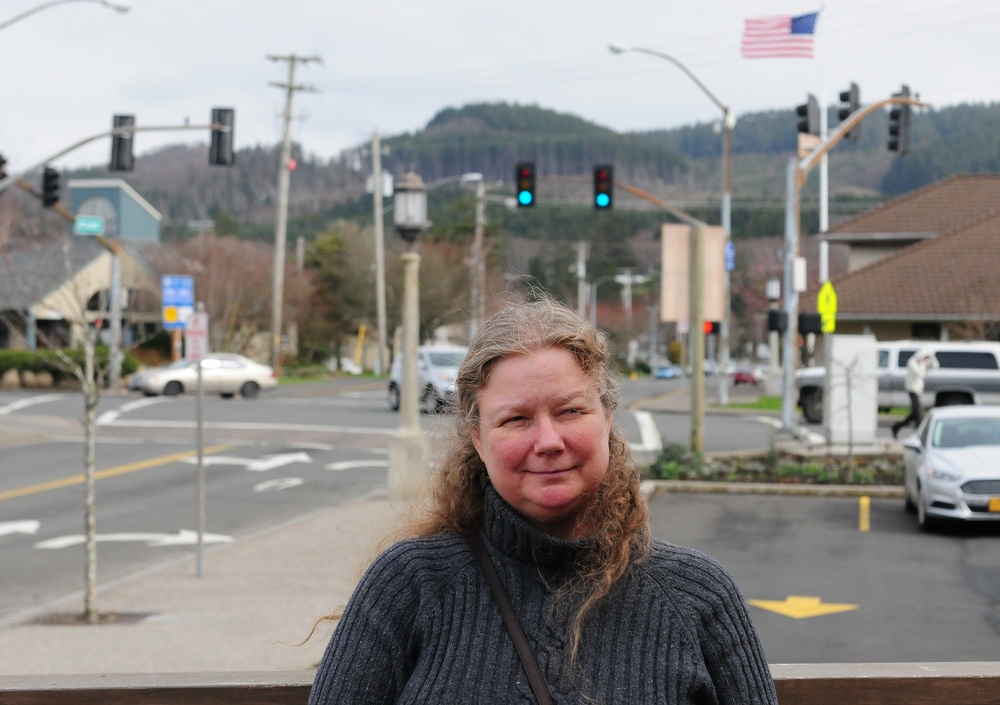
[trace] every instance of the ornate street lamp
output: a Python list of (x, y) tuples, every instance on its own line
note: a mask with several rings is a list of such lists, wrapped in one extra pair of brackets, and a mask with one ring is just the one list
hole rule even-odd
[(401, 238), (408, 243), (407, 251), (402, 256), (404, 288), (401, 349), (396, 353), (402, 356), (402, 374), (400, 396), (401, 421), (399, 430), (390, 442), (388, 486), (391, 499), (400, 499), (417, 494), (426, 474), (426, 446), (419, 419), (419, 389), (417, 367), (419, 336), (419, 269), (420, 257), (415, 248), (416, 238), (431, 225), (427, 220), (427, 188), (420, 176), (412, 171), (405, 174), (394, 186), (394, 225)]

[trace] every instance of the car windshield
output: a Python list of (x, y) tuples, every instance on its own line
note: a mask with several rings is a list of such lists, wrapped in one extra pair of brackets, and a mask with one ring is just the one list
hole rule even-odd
[(168, 365), (166, 369), (181, 369), (186, 368), (193, 364), (193, 361), (183, 358), (175, 361)]
[(932, 446), (942, 448), (958, 448), (982, 445), (1000, 445), (1000, 417), (994, 418), (980, 417), (982, 418), (966, 418), (944, 419), (935, 424), (931, 441)]
[(429, 356), (431, 364), (435, 367), (456, 367), (460, 365), (465, 356), (465, 352), (456, 351), (454, 352), (431, 352)]

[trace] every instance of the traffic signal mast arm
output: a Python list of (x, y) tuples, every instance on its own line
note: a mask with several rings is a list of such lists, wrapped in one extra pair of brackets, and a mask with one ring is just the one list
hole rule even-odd
[(228, 127), (217, 123), (200, 125), (154, 126), (136, 126), (114, 129), (91, 136), (69, 146), (61, 151), (22, 171), (18, 174), (6, 177), (0, 181), (0, 192), (22, 180), (26, 175), (75, 150), (99, 139), (138, 132), (193, 130), (204, 130), (229, 129)]
[(822, 158), (826, 154), (851, 132), (864, 118), (887, 105), (893, 104), (900, 105), (908, 105), (917, 107), (932, 108), (930, 104), (915, 99), (893, 96), (893, 97), (879, 101), (863, 107), (856, 111), (846, 119), (831, 133), (826, 141), (818, 145), (807, 155), (798, 162), (797, 169), (800, 186), (804, 184), (805, 179), (809, 172)]

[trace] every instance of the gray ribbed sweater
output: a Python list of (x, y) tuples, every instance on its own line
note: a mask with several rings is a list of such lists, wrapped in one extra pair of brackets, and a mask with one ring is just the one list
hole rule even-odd
[[(588, 614), (574, 670), (568, 666), (568, 625), (552, 616), (552, 587), (564, 579), (585, 543), (557, 540), (531, 527), (490, 488), (482, 534), (554, 700), (561, 705), (593, 702), (610, 705), (713, 703), (739, 705), (777, 702), (769, 669), (744, 601), (731, 577), (721, 565), (697, 552), (654, 540), (651, 555)], [(334, 632), (318, 670), (309, 701), (310, 705), (339, 703), (368, 704), (534, 703), (533, 695), (483, 573), (469, 545), (456, 534), (403, 541), (387, 550), (372, 564), (358, 586)]]

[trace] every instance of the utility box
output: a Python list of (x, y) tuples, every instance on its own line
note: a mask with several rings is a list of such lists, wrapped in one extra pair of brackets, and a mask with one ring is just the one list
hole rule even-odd
[(830, 444), (861, 446), (875, 444), (877, 420), (878, 375), (876, 341), (874, 336), (831, 335), (826, 370), (823, 417), (826, 435)]

